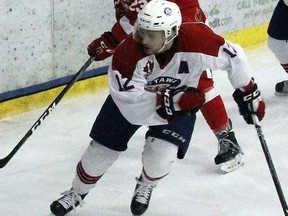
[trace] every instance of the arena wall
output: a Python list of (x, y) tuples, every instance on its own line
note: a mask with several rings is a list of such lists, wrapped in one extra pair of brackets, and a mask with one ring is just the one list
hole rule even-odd
[[(115, 21), (114, 14), (113, 1), (92, 0), (54, 0), (37, 2), (33, 0), (28, 0), (20, 4), (15, 1), (2, 0), (0, 4), (1, 11), (0, 18), (1, 67), (0, 72), (0, 119), (14, 114), (49, 105), (89, 57), (86, 51), (87, 45), (94, 39), (98, 37), (105, 31), (109, 31)], [(241, 44), (245, 49), (267, 42), (267, 25), (278, 0), (199, 0), (200, 4), (208, 18), (209, 24), (214, 31), (232, 42)], [(65, 98), (90, 92), (94, 92), (107, 87), (107, 69), (110, 59), (93, 63), (84, 74), (83, 79), (74, 85)]]

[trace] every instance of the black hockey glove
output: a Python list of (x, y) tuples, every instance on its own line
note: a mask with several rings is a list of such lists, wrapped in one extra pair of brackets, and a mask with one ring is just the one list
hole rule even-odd
[(252, 114), (256, 114), (260, 122), (262, 120), (265, 114), (265, 103), (260, 95), (260, 91), (259, 91), (256, 83), (253, 83), (251, 87), (252, 88), (246, 89), (248, 90), (243, 91), (239, 89), (236, 89), (233, 94), (233, 97), (237, 104), (238, 104), (240, 115), (242, 115), (245, 121), (249, 124), (254, 124), (252, 116)]
[(157, 93), (157, 113), (163, 118), (168, 120), (168, 122), (172, 121), (173, 120), (173, 116), (174, 114), (179, 112), (183, 113), (192, 112), (197, 112), (202, 105), (204, 104), (205, 100), (205, 94), (201, 91), (195, 88), (184, 86), (181, 87), (176, 89), (166, 89), (161, 91)]

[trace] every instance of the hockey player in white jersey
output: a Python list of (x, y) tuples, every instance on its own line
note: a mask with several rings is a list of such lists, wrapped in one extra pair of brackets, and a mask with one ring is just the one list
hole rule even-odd
[[(234, 132), (232, 128), (232, 122), (229, 118), (221, 96), (215, 89), (212, 72), (209, 68), (203, 71), (199, 80), (197, 88), (205, 93), (206, 97), (205, 103), (203, 105), (200, 110), (210, 128), (215, 135), (218, 141), (218, 153), (214, 159), (215, 164), (219, 166), (224, 173), (228, 173), (237, 169), (244, 164), (242, 149), (238, 143)], [(95, 56), (95, 61), (100, 61), (112, 56), (117, 46), (133, 32), (138, 12), (151, 0), (114, 0), (115, 16), (116, 22), (111, 29), (111, 31), (105, 32), (98, 38), (91, 42), (87, 49), (89, 56)], [(180, 7), (183, 23), (188, 22), (200, 22), (207, 23), (206, 17), (200, 6), (198, 0), (168, 0), (175, 3)]]
[[(269, 23), (268, 32), (269, 37), (268, 38), (268, 45), (270, 49), (275, 55), (281, 65), (286, 72), (288, 73), (288, 0), (279, 0), (274, 11), (270, 21)], [(288, 94), (288, 80), (285, 80), (280, 82), (275, 85), (275, 94), (281, 96), (287, 96)]]
[[(248, 124), (253, 124), (252, 115), (257, 115), (260, 122), (264, 116), (265, 105), (255, 82), (252, 78), (251, 68), (241, 47), (224, 40), (221, 36), (214, 34), (212, 30), (202, 23), (186, 23), (181, 25), (181, 14), (178, 6), (172, 2), (160, 0), (155, 0), (148, 3), (138, 15), (134, 34), (130, 36), (116, 48), (108, 73), (110, 93), (102, 107), (95, 121), (90, 133), (92, 140), (76, 167), (76, 174), (72, 184), (72, 188), (61, 197), (50, 205), (51, 211), (58, 216), (66, 214), (79, 205), (91, 189), (117, 159), (121, 153), (127, 149), (127, 144), (137, 129), (142, 125), (148, 125), (142, 157), (142, 170), (136, 185), (130, 208), (133, 215), (142, 215), (147, 210), (153, 190), (161, 179), (168, 175), (176, 160), (184, 158), (192, 136), (197, 110), (204, 104), (206, 94), (197, 88), (202, 71), (207, 68), (218, 70), (226, 70), (230, 81), (235, 90), (233, 94), (234, 99), (238, 105), (240, 113)], [(158, 202), (155, 197), (154, 202)]]

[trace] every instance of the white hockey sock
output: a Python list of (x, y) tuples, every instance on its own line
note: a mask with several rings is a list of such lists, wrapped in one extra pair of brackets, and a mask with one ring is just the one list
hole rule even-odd
[(90, 189), (94, 187), (96, 183), (108, 169), (119, 156), (121, 152), (115, 151), (108, 148), (92, 140), (83, 155), (79, 163), (77, 164), (75, 177), (72, 183), (72, 186), (76, 193), (84, 194), (88, 193)]

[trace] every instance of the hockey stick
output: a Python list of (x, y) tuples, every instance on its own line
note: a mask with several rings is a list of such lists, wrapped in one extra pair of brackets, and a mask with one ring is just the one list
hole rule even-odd
[(254, 124), (255, 127), (265, 156), (270, 172), (273, 179), (276, 190), (282, 206), (283, 211), (285, 216), (288, 216), (288, 208), (279, 180), (270, 154), (266, 141), (263, 134), (261, 126), (259, 125), (259, 121), (257, 116), (254, 113), (252, 116)]
[(93, 61), (95, 57), (90, 57), (81, 68), (73, 77), (71, 80), (59, 94), (56, 98), (48, 107), (40, 117), (33, 125), (29, 130), (14, 148), (7, 156), (1, 159), (0, 160), (0, 168), (3, 168), (11, 159), (26, 141), (42, 123), (46, 118), (54, 109), (63, 97), (74, 84), (76, 82), (79, 80), (83, 73), (90, 65)]

